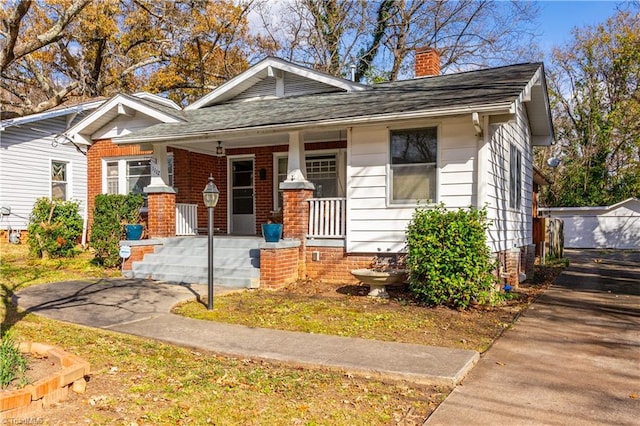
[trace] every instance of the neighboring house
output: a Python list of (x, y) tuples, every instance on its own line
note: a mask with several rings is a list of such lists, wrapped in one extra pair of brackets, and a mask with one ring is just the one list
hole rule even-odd
[(56, 200), (73, 200), (79, 202), (80, 212), (85, 217), (87, 172), (86, 147), (81, 148), (59, 136), (105, 101), (95, 100), (75, 105), (58, 108), (41, 113), (0, 121), (0, 206), (2, 210), (0, 217), (0, 230), (18, 235), (26, 231), (33, 206), (38, 198), (44, 197)]
[[(405, 230), (417, 205), (444, 203), (448, 208), (487, 207), (491, 226), (489, 244), (501, 263), (501, 272), (508, 281), (517, 283), (526, 265), (533, 266), (532, 213), (533, 145), (551, 145), (554, 137), (542, 63), (522, 64), (448, 75), (424, 76), (417, 73), (416, 79), (365, 86), (274, 58), (267, 58), (179, 112), (124, 95), (117, 95), (66, 133), (70, 139), (89, 148), (89, 205), (98, 193), (137, 191), (144, 185), (149, 209), (148, 233), (151, 238), (191, 233), (206, 226), (206, 212), (202, 204), (202, 191), (211, 173), (221, 193), (215, 212), (215, 228), (227, 235), (256, 235), (275, 210), (282, 213), (285, 232), (283, 246), (263, 246), (261, 265), (276, 263), (280, 271), (279, 282), (305, 277), (336, 281), (349, 279), (349, 268), (366, 265), (374, 254), (395, 254), (405, 249)], [(429, 48), (416, 52), (416, 70), (439, 68), (439, 55)], [(197, 210), (197, 222), (182, 230), (183, 209)], [(269, 286), (277, 281), (266, 278), (261, 270), (261, 282)]]
[(625, 249), (640, 249), (640, 200), (636, 198), (630, 198), (610, 206), (586, 207), (567, 207), (545, 208), (540, 209), (541, 214), (547, 217), (563, 220), (564, 233), (564, 248), (575, 248), (598, 249), (602, 248)]

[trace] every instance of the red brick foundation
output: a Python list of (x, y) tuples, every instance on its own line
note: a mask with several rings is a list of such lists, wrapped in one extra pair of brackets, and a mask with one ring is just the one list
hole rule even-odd
[[(306, 251), (306, 272), (305, 277), (314, 280), (319, 280), (330, 283), (359, 283), (350, 273), (350, 270), (369, 267), (373, 259), (374, 255), (361, 254), (357, 255), (347, 255), (343, 247), (333, 247), (307, 246)], [(319, 260), (313, 260), (315, 256)]]
[[(155, 253), (155, 247), (160, 244), (158, 243), (147, 244), (141, 243), (149, 240), (140, 240), (140, 242), (136, 242), (135, 245), (131, 245), (131, 253), (130, 257), (123, 261), (122, 270), (128, 271), (132, 270), (132, 263), (138, 261), (142, 261), (145, 254), (151, 253)], [(133, 244), (130, 241), (129, 244)]]

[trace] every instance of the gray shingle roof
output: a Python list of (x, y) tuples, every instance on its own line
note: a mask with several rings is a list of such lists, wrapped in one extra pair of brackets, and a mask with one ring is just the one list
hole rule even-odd
[(366, 90), (357, 92), (321, 94), (237, 103), (221, 104), (196, 110), (182, 111), (182, 117), (188, 122), (154, 125), (118, 139), (123, 142), (130, 140), (150, 140), (164, 138), (170, 135), (177, 138), (211, 132), (248, 129), (267, 126), (280, 126), (351, 119), (399, 114), (436, 111), (445, 109), (486, 106), (492, 104), (506, 104), (514, 102), (542, 65), (538, 63), (527, 63), (496, 68), (379, 84)]

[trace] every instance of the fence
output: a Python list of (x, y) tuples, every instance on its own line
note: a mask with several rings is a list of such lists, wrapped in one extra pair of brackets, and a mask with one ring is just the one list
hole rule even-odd
[(188, 204), (176, 203), (176, 236), (197, 235), (197, 204)]
[(314, 198), (308, 200), (310, 204), (310, 211), (308, 235), (309, 238), (344, 238), (346, 235), (346, 198)]

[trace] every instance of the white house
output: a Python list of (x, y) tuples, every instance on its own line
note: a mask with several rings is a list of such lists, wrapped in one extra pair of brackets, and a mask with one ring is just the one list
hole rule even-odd
[(631, 198), (609, 206), (540, 208), (541, 214), (550, 217), (560, 219), (564, 222), (564, 247), (569, 248), (587, 248), (640, 249), (640, 200), (636, 198)]
[(97, 100), (17, 118), (2, 120), (0, 124), (0, 205), (2, 212), (0, 219), (0, 230), (12, 232), (17, 235), (27, 229), (31, 212), (36, 200), (42, 197), (60, 200), (74, 200), (79, 202), (81, 214), (86, 215), (87, 164), (85, 147), (81, 147), (59, 136), (105, 101)]
[[(67, 132), (69, 138), (88, 147), (89, 160), (98, 166), (89, 170), (89, 204), (96, 193), (145, 190), (149, 201), (149, 237), (175, 236), (174, 206), (191, 206), (198, 211), (196, 229), (206, 226), (206, 212), (202, 204), (202, 191), (211, 173), (220, 191), (220, 202), (216, 208), (215, 227), (228, 236), (260, 234), (260, 227), (275, 210), (283, 213), (286, 244), (298, 241), (298, 266), (292, 275), (337, 280), (347, 279), (349, 266), (366, 264), (373, 254), (401, 253), (405, 246), (405, 229), (417, 205), (443, 203), (449, 208), (486, 207), (493, 225), (489, 234), (490, 246), (501, 262), (504, 275), (516, 283), (526, 264), (532, 266), (534, 253), (532, 235), (533, 146), (553, 144), (553, 132), (543, 64), (530, 63), (445, 75), (416, 75), (415, 79), (366, 86), (311, 70), (277, 58), (267, 58), (184, 109), (168, 113), (119, 94)], [(439, 56), (431, 48), (416, 52), (416, 70), (439, 67)], [(124, 177), (124, 170), (136, 162), (147, 172)], [(117, 114), (125, 106), (128, 114)], [(146, 128), (135, 124), (149, 122)]]

